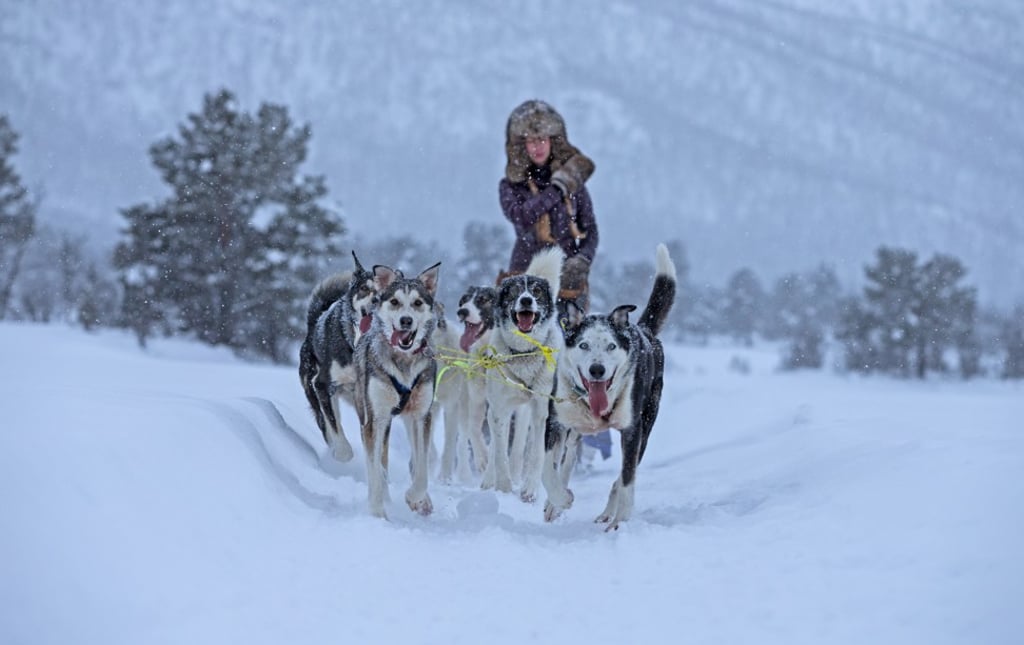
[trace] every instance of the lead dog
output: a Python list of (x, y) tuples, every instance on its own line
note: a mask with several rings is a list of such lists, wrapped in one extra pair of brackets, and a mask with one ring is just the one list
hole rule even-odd
[(436, 362), (430, 349), (431, 337), (436, 325), (434, 301), (438, 283), (439, 263), (420, 273), (416, 278), (405, 278), (399, 271), (380, 265), (373, 267), (373, 280), (377, 293), (370, 329), (358, 340), (354, 353), (355, 379), (355, 406), (360, 422), (362, 439), (366, 455), (370, 513), (386, 519), (384, 503), (389, 497), (387, 477), (389, 437), (393, 416), (401, 417), (407, 429), (412, 450), (411, 465), (412, 482), (405, 496), (408, 506), (415, 512), (425, 515), (432, 513), (432, 503), (427, 491), (429, 445), (431, 441), (432, 415)]
[(516, 433), (527, 432), (526, 453), (520, 495), (524, 501), (533, 502), (539, 484), (544, 448), (543, 436), (554, 379), (547, 352), (556, 357), (564, 342), (557, 321), (556, 298), (563, 255), (560, 249), (553, 248), (537, 253), (523, 275), (505, 278), (500, 284), (495, 312), (496, 321), (491, 344), (496, 355), (506, 362), (493, 374), (489, 374), (486, 389), (488, 427), (491, 432), (490, 452), (481, 487), (511, 492), (512, 484), (509, 457), (509, 432), (511, 420), (516, 417)]
[(372, 273), (365, 270), (353, 251), (354, 271), (333, 275), (320, 282), (311, 294), (307, 315), (307, 335), (300, 349), (299, 373), (304, 392), (314, 414), (316, 422), (335, 459), (346, 462), (353, 458), (353, 450), (343, 431), (338, 403), (340, 397), (353, 406), (355, 374), (352, 360), (355, 346), (360, 336), (368, 330), (371, 320), (372, 301), (376, 292)]
[(663, 385), (664, 359), (663, 347), (657, 336), (673, 304), (676, 290), (676, 270), (665, 246), (659, 243), (656, 254), (656, 277), (647, 305), (636, 324), (629, 323), (628, 314), (637, 308), (632, 305), (618, 306), (608, 315), (585, 315), (571, 304), (566, 330), (565, 348), (558, 363), (555, 395), (546, 430), (543, 481), (548, 496), (544, 513), (545, 521), (553, 520), (572, 504), (573, 496), (568, 487), (580, 435), (615, 428), (621, 431), (622, 463), (620, 477), (613, 483), (606, 507), (595, 521), (608, 524), (606, 530), (616, 530), (620, 524), (630, 518), (634, 504), (635, 475), (658, 413)]

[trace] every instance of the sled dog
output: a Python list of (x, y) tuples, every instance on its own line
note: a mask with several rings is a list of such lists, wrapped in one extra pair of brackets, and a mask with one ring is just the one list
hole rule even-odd
[[(459, 478), (465, 482), (471, 478), (470, 461), (478, 472), (483, 472), (487, 461), (487, 446), (482, 432), (486, 409), (486, 378), (482, 375), (472, 375), (453, 367), (446, 370), (438, 384), (437, 401), (443, 406), (445, 433), (441, 459), (440, 478), (443, 482), (450, 483), (457, 463)], [(443, 331), (439, 322), (437, 346), (449, 354), (463, 353), (468, 358), (489, 345), (495, 321), (494, 313), (497, 291), (493, 287), (471, 286), (460, 297), (456, 314), (461, 331), (446, 324)]]
[(637, 308), (632, 305), (619, 306), (608, 314), (585, 315), (571, 304), (565, 334), (565, 348), (558, 363), (555, 394), (545, 437), (545, 456), (542, 477), (547, 496), (544, 513), (545, 521), (553, 520), (573, 503), (573, 494), (568, 488), (580, 435), (615, 428), (621, 431), (622, 462), (620, 475), (612, 486), (606, 507), (595, 521), (608, 524), (606, 530), (615, 530), (631, 516), (634, 504), (635, 476), (658, 412), (663, 385), (664, 351), (658, 336), (674, 301), (676, 289), (676, 270), (665, 245), (659, 243), (656, 253), (656, 277), (646, 307), (635, 324), (629, 322), (628, 314)]
[(435, 299), (440, 263), (420, 272), (416, 278), (405, 278), (401, 272), (382, 265), (373, 267), (373, 280), (377, 295), (370, 328), (357, 342), (353, 359), (355, 370), (355, 406), (361, 426), (361, 434), (366, 456), (370, 513), (378, 517), (386, 517), (384, 503), (389, 498), (387, 477), (389, 437), (393, 416), (401, 417), (407, 429), (412, 450), (411, 467), (412, 483), (405, 496), (408, 506), (415, 512), (425, 515), (432, 513), (432, 503), (427, 491), (429, 445), (431, 441), (432, 415), (436, 362), (430, 349), (431, 337), (436, 325)]
[(517, 435), (527, 437), (520, 495), (524, 501), (533, 502), (540, 478), (544, 446), (543, 436), (554, 379), (550, 356), (556, 357), (563, 344), (562, 332), (558, 325), (556, 303), (563, 255), (559, 248), (540, 251), (533, 259), (524, 274), (505, 278), (498, 287), (498, 299), (495, 311), (496, 320), (491, 344), (496, 355), (506, 362), (487, 378), (486, 391), (488, 425), (491, 433), (490, 452), (481, 487), (511, 492), (512, 484), (509, 456), (510, 423), (515, 415)]
[(307, 333), (300, 350), (299, 373), (304, 392), (314, 414), (316, 422), (335, 459), (346, 463), (353, 458), (352, 448), (343, 431), (338, 403), (340, 397), (353, 406), (355, 374), (352, 361), (354, 348), (360, 336), (368, 330), (371, 320), (372, 303), (375, 291), (372, 273), (364, 269), (353, 250), (354, 270), (328, 277), (319, 283), (311, 295), (307, 313)]

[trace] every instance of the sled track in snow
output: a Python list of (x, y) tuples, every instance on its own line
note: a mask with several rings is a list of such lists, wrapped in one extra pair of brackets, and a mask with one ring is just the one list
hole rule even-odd
[[(281, 483), (286, 490), (311, 509), (332, 516), (357, 514), (362, 508), (354, 504), (340, 502), (333, 496), (310, 488), (298, 475), (299, 470), (293, 467), (294, 457), (298, 457), (298, 465), (311, 471), (319, 471), (317, 451), (288, 424), (272, 402), (264, 399), (250, 398), (243, 400), (260, 410), (269, 424), (258, 424), (235, 406), (227, 403), (198, 399), (193, 400), (196, 404), (223, 419), (228, 427), (237, 435), (269, 473)], [(268, 429), (277, 429), (273, 434)]]

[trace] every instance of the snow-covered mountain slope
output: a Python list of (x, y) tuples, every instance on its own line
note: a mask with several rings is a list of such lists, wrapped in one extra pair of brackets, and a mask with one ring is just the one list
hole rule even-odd
[(1024, 181), (1024, 6), (1014, 0), (864, 0), (854, 3), (784, 0), (754, 3), (737, 0), (617, 2), (501, 3), (439, 0), (372, 3), (237, 1), (219, 3), (97, 0), (86, 4), (43, 0), (4, 3), (0, 15), (0, 105), (23, 136), (19, 165), (30, 184), (45, 187), (47, 214), (112, 239), (120, 208), (164, 194), (145, 149), (199, 107), (202, 94), (226, 85), (252, 110), (263, 100), (284, 103), (314, 130), (309, 171), (324, 173), (354, 232), (367, 235), (415, 230), (454, 249), (460, 229), (471, 219), (500, 221), (495, 187), (503, 169), (503, 124), (510, 109), (524, 98), (545, 97), (566, 114), (572, 139), (598, 163), (591, 185), (603, 231), (603, 252), (636, 259), (657, 240), (677, 238), (688, 244), (695, 277), (717, 281), (743, 265), (773, 275), (830, 261), (845, 278), (855, 276), (880, 243), (953, 253), (965, 260), (984, 300), (1006, 301), (1024, 295)]
[[(557, 523), (544, 524), (541, 503), (523, 504), (517, 496), (480, 491), (474, 484), (429, 485), (436, 511), (429, 519), (411, 515), (402, 500), (409, 450), (400, 429), (392, 434), (390, 523), (369, 517), (363, 457), (351, 408), (343, 412), (358, 454), (352, 463), (330, 466), (293, 369), (243, 364), (202, 347), (157, 339), (142, 353), (128, 334), (0, 324), (2, 422), (0, 435), (0, 643), (466, 643), (669, 642), (786, 644), (1017, 643), (1024, 624), (1018, 602), (1024, 593), (1020, 501), (1024, 496), (1024, 399), (1017, 384), (993, 381), (923, 383), (774, 372), (775, 354), (761, 350), (670, 346), (661, 413), (638, 473), (635, 517), (612, 535), (591, 522), (603, 507), (621, 453), (574, 477), (575, 504)], [(747, 375), (727, 369), (736, 356), (752, 367)]]

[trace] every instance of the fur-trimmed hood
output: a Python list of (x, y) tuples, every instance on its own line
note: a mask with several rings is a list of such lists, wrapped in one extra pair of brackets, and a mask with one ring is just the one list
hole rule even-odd
[(578, 186), (582, 186), (594, 171), (594, 163), (569, 143), (563, 118), (551, 105), (539, 100), (528, 100), (516, 107), (509, 116), (506, 128), (506, 152), (507, 158), (506, 177), (510, 182), (517, 183), (525, 181), (531, 162), (525, 148), (525, 140), (528, 136), (547, 137), (551, 142), (551, 156), (550, 167), (553, 173), (561, 168), (570, 173)]

